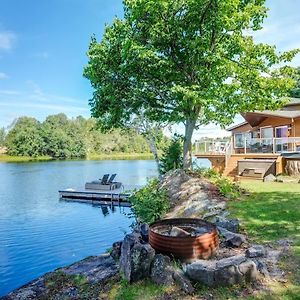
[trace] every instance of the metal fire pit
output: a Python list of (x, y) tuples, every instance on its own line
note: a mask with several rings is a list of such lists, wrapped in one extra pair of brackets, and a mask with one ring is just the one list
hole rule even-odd
[[(190, 261), (198, 259), (207, 259), (214, 255), (219, 245), (218, 233), (215, 225), (200, 219), (192, 218), (175, 218), (173, 219), (166, 219), (155, 222), (150, 225), (149, 234), (149, 243), (156, 251), (186, 261)], [(166, 235), (154, 231), (164, 226), (189, 227), (201, 228), (205, 228), (207, 232), (197, 236), (187, 236), (183, 237)]]

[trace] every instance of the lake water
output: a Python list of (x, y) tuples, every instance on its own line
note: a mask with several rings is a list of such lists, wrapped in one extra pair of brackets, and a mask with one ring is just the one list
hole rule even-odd
[[(129, 209), (117, 207), (113, 210), (104, 206), (93, 206), (88, 204), (59, 201), (58, 190), (62, 188), (77, 187), (88, 181), (99, 178), (105, 173), (118, 173), (117, 180), (122, 181), (124, 185), (144, 185), (148, 179), (157, 175), (155, 162), (148, 160), (132, 161), (123, 161), (61, 161), (30, 163), (0, 163), (0, 296), (51, 270), (75, 262), (88, 256), (101, 254), (111, 247), (113, 242), (121, 239), (130, 229), (133, 219), (128, 218)], [(201, 165), (208, 165), (205, 161)]]

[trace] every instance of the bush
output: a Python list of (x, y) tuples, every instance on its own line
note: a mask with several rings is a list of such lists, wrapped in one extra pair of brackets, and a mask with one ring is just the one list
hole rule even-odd
[(239, 197), (243, 191), (238, 183), (234, 182), (228, 177), (220, 175), (220, 174), (213, 169), (211, 168), (201, 168), (195, 171), (197, 172), (197, 173), (206, 178), (207, 178), (218, 187), (220, 194), (227, 198), (231, 199), (235, 199)]
[(134, 193), (129, 199), (132, 205), (132, 207), (138, 220), (144, 223), (151, 223), (161, 218), (168, 210), (170, 206), (167, 194), (164, 189), (159, 188), (159, 179), (154, 179), (149, 181), (147, 185)]
[(194, 171), (196, 172), (202, 176), (206, 178), (211, 179), (220, 177), (219, 173), (213, 169), (211, 168), (203, 168), (205, 167), (197, 169)]
[(239, 185), (235, 182), (233, 182), (230, 178), (223, 176), (219, 176), (214, 182), (218, 187), (221, 194), (225, 197), (230, 199), (234, 199), (238, 198), (241, 194), (241, 189)]
[(162, 157), (160, 160), (160, 174), (164, 174), (171, 170), (178, 169), (183, 167), (182, 144), (182, 137), (177, 135), (175, 135), (172, 139), (172, 140), (169, 146), (165, 149)]

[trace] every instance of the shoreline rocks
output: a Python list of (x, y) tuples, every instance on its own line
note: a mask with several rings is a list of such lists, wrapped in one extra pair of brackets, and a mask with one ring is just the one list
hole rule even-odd
[(211, 287), (222, 286), (227, 286), (236, 284), (247, 283), (257, 280), (258, 272), (256, 266), (254, 262), (243, 255), (238, 255), (232, 257), (226, 258), (219, 260), (199, 260), (191, 264), (186, 266), (186, 273), (192, 280), (200, 282), (206, 285)]
[(151, 264), (153, 259), (155, 255), (155, 250), (147, 243), (143, 241), (140, 234), (136, 232), (126, 235), (122, 243), (121, 249), (120, 264), (120, 269), (124, 276), (129, 282), (133, 282), (149, 277), (150, 273)]
[[(172, 210), (168, 217), (205, 217), (211, 220), (218, 228), (222, 242), (220, 250), (215, 257), (209, 260), (200, 260), (184, 265), (183, 270), (173, 268), (170, 257), (155, 252), (148, 242), (148, 224), (142, 224), (138, 230), (126, 235), (122, 241), (115, 242), (112, 246), (111, 254), (90, 257), (66, 267), (56, 270), (70, 276), (82, 275), (86, 281), (92, 284), (105, 282), (121, 273), (130, 283), (149, 277), (155, 284), (170, 285), (178, 285), (182, 291), (188, 294), (194, 293), (194, 288), (191, 281), (197, 281), (212, 287), (246, 283), (256, 280), (260, 274), (268, 278), (282, 278), (282, 273), (277, 264), (281, 253), (286, 253), (292, 241), (282, 240), (279, 244), (281, 250), (266, 248), (260, 245), (248, 245), (246, 236), (239, 233), (239, 220), (228, 218), (229, 213), (226, 209), (226, 200), (217, 197), (217, 192), (208, 192), (213, 189), (204, 179), (192, 177), (181, 170), (177, 170), (168, 174), (162, 183), (162, 187), (166, 188), (172, 201)], [(3, 300), (44, 299), (48, 299), (46, 281), (47, 277), (55, 272), (46, 274), (1, 298)], [(67, 286), (60, 290), (58, 299), (77, 299), (79, 291), (74, 287)], [(190, 232), (176, 228), (175, 236), (186, 235)]]

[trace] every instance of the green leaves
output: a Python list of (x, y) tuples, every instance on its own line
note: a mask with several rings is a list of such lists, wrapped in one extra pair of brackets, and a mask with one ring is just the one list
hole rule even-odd
[[(79, 117), (72, 119), (68, 119), (65, 114), (49, 115), (42, 124), (33, 118), (25, 117), (19, 118), (12, 126), (5, 139), (5, 144), (10, 155), (35, 157), (45, 155), (60, 159), (73, 158), (83, 158), (90, 154), (95, 154), (128, 153), (149, 153), (150, 149), (145, 138), (134, 130), (115, 130), (105, 134), (99, 131), (95, 119), (86, 119)], [(159, 135), (163, 135), (159, 128), (157, 134), (159, 139), (158, 145), (161, 149), (167, 140)]]
[(159, 183), (158, 179), (150, 180), (146, 186), (138, 190), (131, 196), (129, 200), (135, 213), (140, 222), (151, 223), (159, 219), (164, 216), (164, 215), (168, 210), (170, 206), (166, 191), (160, 188), (159, 187)]
[[(293, 69), (283, 64), (290, 62), (299, 51), (293, 50), (278, 54), (275, 46), (255, 43), (251, 34), (262, 28), (262, 23), (267, 14), (267, 9), (263, 0), (152, 0), (125, 0), (124, 4), (125, 16), (124, 20), (116, 19), (111, 26), (108, 26), (101, 42), (97, 43), (93, 38), (88, 51), (89, 62), (84, 71), (84, 76), (89, 79), (94, 89), (94, 94), (91, 101), (92, 115), (98, 119), (104, 129), (125, 126), (137, 112), (142, 111), (150, 121), (162, 121), (172, 123), (195, 123), (195, 127), (210, 122), (214, 122), (224, 126), (231, 123), (236, 114), (245, 111), (276, 109), (280, 103), (280, 98), (287, 96), (294, 83), (291, 73)], [(189, 149), (191, 141), (188, 136), (184, 149)]]
[(160, 160), (160, 173), (163, 174), (167, 173), (168, 171), (178, 169), (183, 167), (182, 162), (183, 162), (182, 157), (182, 150), (183, 146), (182, 137), (178, 136), (174, 136), (170, 144), (164, 151), (163, 155)]

